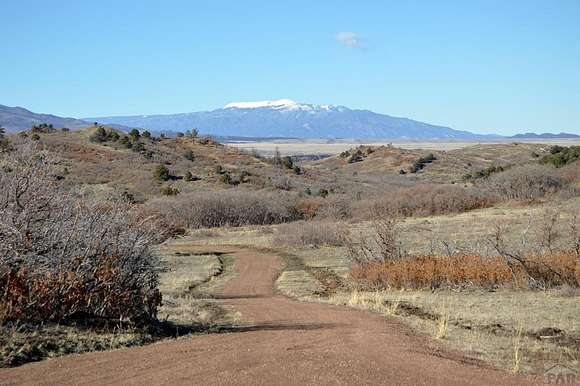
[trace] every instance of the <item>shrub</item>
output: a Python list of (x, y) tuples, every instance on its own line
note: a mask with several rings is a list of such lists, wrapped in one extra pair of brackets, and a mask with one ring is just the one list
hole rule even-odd
[(193, 128), (193, 129), (187, 131), (187, 136), (192, 139), (197, 138), (199, 134), (199, 132), (197, 128)]
[(324, 199), (320, 197), (306, 197), (301, 199), (297, 202), (296, 207), (300, 214), (305, 218), (310, 219), (314, 218), (317, 214), (319, 210), (324, 204)]
[(393, 217), (386, 217), (373, 223), (371, 234), (367, 235), (361, 233), (355, 236), (352, 232), (347, 231), (344, 236), (348, 259), (352, 262), (359, 265), (377, 262), (384, 262), (394, 260), (398, 260), (405, 254), (398, 238), (399, 230), (399, 222), (397, 218)]
[(118, 141), (120, 138), (120, 136), (116, 131), (112, 130), (107, 130), (102, 126), (98, 126), (94, 133), (89, 137), (89, 140), (93, 142), (99, 143), (103, 143), (109, 141)]
[(284, 190), (286, 191), (291, 190), (293, 186), (291, 180), (288, 176), (283, 174), (280, 174), (273, 177), (270, 177), (270, 182), (273, 187), (280, 190)]
[(145, 145), (141, 142), (137, 142), (133, 144), (132, 149), (134, 152), (141, 153), (146, 151)]
[(154, 200), (148, 204), (153, 208), (161, 209), (171, 218), (179, 219), (183, 225), (192, 228), (207, 228), (227, 226), (262, 225), (274, 224), (298, 220), (303, 218), (296, 208), (296, 196), (289, 194), (276, 194), (261, 192), (249, 192), (234, 189), (222, 191), (184, 194), (171, 201), (161, 200)]
[(318, 248), (328, 246), (340, 246), (344, 245), (343, 230), (344, 224), (326, 221), (301, 221), (282, 225), (278, 227), (274, 242), (277, 246), (280, 244), (291, 247), (307, 247)]
[(132, 129), (129, 133), (129, 138), (130, 136), (133, 141), (138, 141), (140, 139), (141, 135), (138, 129)]
[(90, 141), (99, 143), (106, 142), (108, 139), (108, 135), (104, 127), (100, 126), (98, 126), (94, 133), (89, 137)]
[(350, 219), (352, 216), (352, 199), (345, 195), (334, 195), (332, 196), (320, 201), (321, 203), (320, 207), (315, 213), (317, 217), (325, 219), (342, 220)]
[(526, 200), (540, 198), (563, 189), (567, 184), (566, 180), (556, 175), (551, 167), (536, 165), (527, 165), (510, 169), (502, 173), (493, 175), (488, 178), (483, 186), (487, 189), (500, 197), (507, 199), (522, 200)]
[(400, 216), (404, 217), (415, 216), (425, 216), (458, 213), (488, 207), (494, 203), (494, 199), (491, 195), (472, 189), (467, 189), (454, 185), (436, 185), (426, 184), (396, 189), (387, 192), (381, 197), (372, 201), (362, 201), (356, 204), (353, 212), (364, 219), (372, 219), (387, 216)]
[(415, 173), (423, 169), (427, 164), (431, 163), (437, 159), (431, 152), (427, 156), (419, 158), (419, 159), (413, 162), (411, 167), (410, 170), (411, 173)]
[(2, 127), (0, 127), (0, 151), (8, 149), (10, 147), (10, 143), (8, 139), (5, 135), (5, 129)]
[(195, 161), (195, 154), (190, 150), (189, 150), (184, 153), (184, 158), (192, 162)]
[(498, 173), (500, 173), (510, 168), (511, 166), (512, 165), (500, 166), (502, 165), (495, 166), (495, 165), (477, 171), (472, 173), (469, 173), (464, 176), (464, 180), (487, 178), (493, 174)]
[(542, 163), (548, 163), (553, 165), (557, 167), (561, 167), (571, 163), (575, 162), (580, 159), (580, 146), (563, 147), (558, 145), (551, 147), (550, 154), (541, 159)]
[(3, 295), (0, 299), (0, 322), (16, 321), (39, 322), (51, 321), (64, 322), (79, 320), (89, 324), (124, 320), (139, 324), (147, 323), (155, 318), (160, 296), (157, 286), (157, 260), (150, 250), (152, 244), (162, 241), (164, 236), (154, 216), (145, 215), (129, 204), (112, 201), (93, 201), (81, 200), (63, 188), (54, 177), (54, 160), (28, 146), (13, 152), (0, 160), (0, 185), (7, 188), (0, 191), (0, 290)]
[(160, 164), (155, 167), (153, 174), (154, 178), (158, 181), (168, 181), (171, 177), (169, 170), (165, 165), (161, 164)]
[(168, 196), (175, 196), (179, 194), (180, 192), (176, 187), (169, 185), (167, 186), (162, 187), (161, 192), (163, 195)]
[(292, 159), (290, 156), (286, 156), (281, 159), (281, 166), (287, 169), (292, 169), (294, 168), (294, 164)]
[(362, 149), (357, 149), (348, 159), (348, 163), (354, 163), (359, 162), (364, 160), (364, 156), (361, 150)]
[(494, 288), (501, 286), (510, 286), (520, 288), (528, 288), (532, 285), (529, 274), (535, 282), (542, 281), (544, 288), (566, 285), (576, 287), (580, 286), (580, 265), (574, 252), (560, 252), (552, 254), (529, 256), (529, 273), (520, 265), (511, 265), (502, 257), (485, 257), (478, 255), (461, 254), (443, 257), (435, 256), (416, 256), (394, 261), (358, 263), (353, 266), (350, 273), (351, 278), (357, 283), (369, 286), (383, 288), (396, 288), (431, 289), (443, 287), (471, 287)]
[(131, 141), (128, 136), (122, 136), (118, 142), (124, 146), (129, 149), (133, 146)]
[(31, 130), (32, 130), (33, 133), (44, 133), (46, 134), (55, 132), (56, 130), (53, 126), (52, 124), (48, 124), (42, 123), (43, 124), (34, 125)]
[(229, 185), (235, 185), (236, 183), (236, 182), (231, 176), (229, 172), (223, 172), (219, 177), (219, 181), (224, 184)]

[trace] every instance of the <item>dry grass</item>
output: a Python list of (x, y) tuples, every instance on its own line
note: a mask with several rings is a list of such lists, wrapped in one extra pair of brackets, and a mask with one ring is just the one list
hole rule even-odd
[(537, 371), (537, 361), (555, 361), (577, 367), (580, 356), (580, 309), (577, 297), (561, 296), (560, 292), (555, 290), (546, 292), (530, 291), (503, 291), (497, 292), (475, 291), (457, 293), (449, 291), (373, 291), (367, 292), (355, 290), (350, 293), (339, 293), (325, 299), (312, 297), (308, 299), (344, 305), (397, 317), (420, 333), (433, 337), (447, 347), (463, 351), (469, 356), (483, 360), (510, 371), (515, 369), (527, 373)]

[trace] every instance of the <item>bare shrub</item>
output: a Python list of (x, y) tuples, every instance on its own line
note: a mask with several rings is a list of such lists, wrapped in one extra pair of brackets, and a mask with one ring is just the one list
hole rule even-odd
[(231, 190), (212, 192), (201, 192), (184, 194), (175, 199), (158, 199), (151, 202), (150, 207), (165, 212), (166, 216), (175, 219), (185, 227), (196, 228), (207, 228), (228, 226), (261, 225), (275, 224), (298, 220), (303, 218), (296, 208), (296, 196), (291, 194), (277, 194), (262, 192), (254, 192), (231, 189)]
[(322, 205), (316, 213), (316, 217), (324, 219), (339, 220), (344, 220), (352, 218), (352, 198), (345, 195), (335, 195), (326, 198), (322, 201)]
[(282, 225), (278, 227), (274, 240), (275, 244), (280, 244), (291, 247), (309, 247), (316, 248), (328, 246), (340, 246), (344, 245), (344, 230), (345, 224), (327, 221), (301, 221)]
[(494, 198), (474, 189), (469, 190), (455, 185), (434, 185), (430, 184), (401, 188), (387, 192), (378, 199), (370, 201), (357, 203), (353, 212), (363, 219), (371, 219), (387, 216), (425, 216), (458, 213), (491, 206), (494, 202)]
[(344, 236), (345, 243), (349, 260), (355, 264), (364, 264), (372, 262), (382, 262), (402, 259), (405, 253), (399, 240), (400, 225), (398, 219), (394, 217), (387, 217), (378, 221), (374, 221), (371, 234), (347, 232)]
[(567, 186), (567, 182), (564, 178), (557, 176), (552, 168), (548, 166), (534, 165), (527, 165), (512, 168), (504, 172), (490, 176), (483, 184), (484, 188), (496, 195), (504, 199), (517, 200), (529, 200), (543, 197), (547, 195), (555, 193)]
[(53, 321), (64, 322), (76, 319), (85, 321), (126, 320), (141, 324), (155, 318), (157, 307), (160, 303), (160, 294), (157, 288), (157, 261), (150, 249), (152, 244), (160, 241), (164, 236), (159, 230), (155, 217), (138, 212), (131, 205), (121, 202), (107, 201), (103, 202), (82, 200), (62, 188), (54, 173), (55, 160), (29, 146), (10, 153), (0, 160), (0, 282), (0, 322), (15, 321)]
[(531, 287), (543, 289), (565, 284), (576, 286), (580, 285), (580, 261), (576, 250), (571, 248), (563, 249), (555, 249), (555, 242), (559, 235), (557, 229), (557, 223), (560, 213), (556, 211), (547, 211), (542, 215), (538, 246), (533, 253), (527, 252), (522, 249), (508, 247), (505, 240), (506, 228), (501, 224), (496, 224), (493, 235), (489, 240), (499, 256), (504, 259), (506, 266), (510, 269), (514, 282), (525, 282)]

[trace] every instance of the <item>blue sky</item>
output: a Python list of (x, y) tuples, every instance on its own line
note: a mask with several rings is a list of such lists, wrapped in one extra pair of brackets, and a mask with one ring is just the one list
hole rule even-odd
[(228, 102), (288, 98), (302, 102), (339, 104), (477, 132), (563, 131), (580, 133), (580, 1), (513, 0), (491, 1), (198, 1), (5, 1), (0, 6), (0, 79), (0, 104), (24, 106), (34, 111), (75, 117), (186, 112), (219, 108)]

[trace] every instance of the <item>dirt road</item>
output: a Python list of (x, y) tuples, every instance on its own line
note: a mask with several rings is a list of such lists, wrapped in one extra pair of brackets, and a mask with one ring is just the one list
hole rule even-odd
[(532, 384), (529, 380), (473, 364), (458, 355), (431, 349), (427, 339), (416, 336), (398, 322), (369, 313), (351, 310), (341, 307), (295, 301), (274, 293), (273, 283), (283, 263), (275, 256), (250, 250), (235, 251), (237, 276), (233, 278), (218, 296), (241, 313), (248, 326), (234, 332), (202, 335), (161, 342), (143, 347), (63, 357), (25, 365), (17, 368), (0, 370), (0, 383), (19, 384), (136, 384), (195, 384), (204, 385), (227, 384), (276, 385), (283, 384), (312, 385), (341, 384), (438, 385), (491, 385)]

